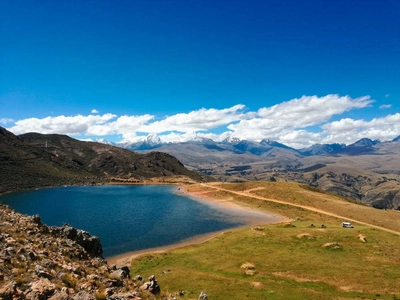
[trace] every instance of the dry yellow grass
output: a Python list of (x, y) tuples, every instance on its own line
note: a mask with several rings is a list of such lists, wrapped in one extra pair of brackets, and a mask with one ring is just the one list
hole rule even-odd
[(244, 205), (254, 206), (258, 200), (257, 207), (262, 208), (260, 203), (265, 202), (272, 204), (270, 207), (266, 206), (265, 207), (285, 215), (286, 208), (281, 208), (278, 204), (291, 206), (300, 210), (307, 210), (311, 212), (317, 213), (354, 222), (364, 223), (373, 226), (385, 228), (394, 232), (400, 233), (400, 212), (393, 210), (379, 210), (344, 199), (340, 197), (302, 184), (281, 182), (248, 182), (236, 184), (226, 183), (199, 184), (190, 186), (190, 190), (198, 193), (202, 193), (205, 198), (207, 196), (219, 199), (229, 199), (229, 201), (237, 201)]
[[(158, 281), (172, 291), (183, 288), (187, 291), (186, 298), (196, 298), (201, 290), (205, 290), (213, 299), (394, 299), (400, 295), (398, 284), (400, 265), (399, 231), (398, 212), (376, 210), (309, 187), (294, 183), (280, 183), (249, 182), (240, 184), (212, 183), (187, 185), (186, 190), (205, 198), (226, 204), (236, 204), (289, 217), (295, 220), (291, 223), (255, 226), (244, 229), (230, 231), (204, 243), (178, 249), (161, 254), (144, 255), (132, 261), (132, 273), (157, 274), (167, 269), (172, 271)], [(356, 220), (355, 228), (350, 229), (342, 228), (341, 222), (346, 220)]]

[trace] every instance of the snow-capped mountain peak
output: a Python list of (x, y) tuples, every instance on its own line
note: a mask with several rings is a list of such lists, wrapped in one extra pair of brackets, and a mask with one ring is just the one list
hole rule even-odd
[(179, 142), (202, 142), (203, 140), (203, 138), (198, 136), (196, 132), (190, 132), (186, 133), (181, 136), (181, 141)]
[(148, 145), (152, 146), (157, 145), (162, 143), (161, 139), (157, 134), (153, 133), (149, 134), (146, 138), (144, 142), (145, 143)]
[(236, 137), (231, 136), (227, 137), (224, 141), (223, 139), (222, 143), (229, 144), (236, 144), (240, 142), (241, 140), (241, 139)]

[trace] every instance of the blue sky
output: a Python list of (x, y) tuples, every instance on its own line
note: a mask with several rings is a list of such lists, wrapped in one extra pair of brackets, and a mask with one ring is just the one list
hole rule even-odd
[(133, 141), (154, 132), (167, 142), (182, 139), (191, 132), (216, 139), (223, 139), (230, 135), (257, 140), (270, 138), (298, 148), (312, 144), (333, 142), (350, 143), (362, 137), (389, 140), (400, 135), (400, 17), (400, 0), (324, 1), (133, 1), (4, 1), (0, 3), (0, 125), (18, 134), (31, 131), (46, 133), (61, 133), (84, 139), (104, 138), (114, 141)]

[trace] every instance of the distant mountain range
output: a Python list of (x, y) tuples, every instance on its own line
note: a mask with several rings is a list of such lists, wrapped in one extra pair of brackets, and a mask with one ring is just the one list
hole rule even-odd
[[(278, 142), (269, 139), (265, 139), (259, 142), (246, 140), (241, 140), (237, 138), (228, 138), (223, 141), (219, 142), (214, 141), (208, 138), (200, 137), (195, 134), (186, 135), (185, 141), (179, 142), (167, 143), (162, 141), (156, 134), (151, 134), (142, 140), (134, 143), (115, 143), (113, 145), (141, 153), (145, 153), (153, 151), (158, 151), (168, 153), (176, 157), (185, 165), (192, 168), (203, 171), (206, 169), (215, 169), (211, 173), (220, 175), (225, 172), (216, 171), (215, 165), (223, 164), (230, 166), (257, 163), (264, 163), (266, 169), (282, 170), (286, 171), (304, 168), (305, 163), (304, 160), (310, 160), (310, 157), (329, 157), (376, 155), (392, 155), (400, 152), (399, 148), (400, 136), (390, 141), (382, 142), (365, 138), (359, 140), (352, 144), (347, 145), (343, 144), (317, 144), (304, 149), (295, 149)], [(389, 171), (392, 172), (391, 166), (388, 165)], [(387, 172), (385, 168), (381, 172)]]
[(258, 156), (262, 156), (270, 151), (273, 147), (286, 149), (300, 154), (306, 156), (327, 154), (331, 155), (338, 154), (350, 154), (358, 155), (372, 152), (373, 151), (372, 147), (378, 144), (382, 144), (382, 145), (393, 142), (397, 142), (400, 140), (400, 136), (388, 142), (381, 142), (377, 140), (373, 140), (366, 138), (361, 139), (350, 145), (336, 143), (332, 144), (317, 144), (308, 148), (300, 149), (296, 149), (275, 141), (268, 139), (263, 139), (262, 141), (258, 142), (247, 140), (243, 140), (234, 137), (230, 137), (220, 142), (217, 142), (211, 139), (198, 136), (196, 133), (189, 133), (180, 138), (182, 140), (171, 142), (163, 142), (161, 138), (156, 134), (151, 134), (136, 142), (125, 142), (111, 143), (105, 140), (98, 140), (98, 142), (106, 143), (135, 151), (153, 150), (158, 148), (175, 145), (186, 144), (199, 144), (211, 149), (211, 148), (230, 151), (238, 153), (244, 153), (248, 152)]
[(153, 134), (136, 143), (116, 144), (120, 146), (142, 154), (156, 150), (170, 154), (176, 157), (187, 167), (204, 173), (222, 181), (235, 181), (258, 180), (295, 181), (308, 184), (336, 194), (360, 201), (377, 208), (400, 209), (400, 136), (390, 141), (382, 142), (365, 138), (361, 139), (350, 145), (340, 144), (317, 144), (305, 149), (295, 149), (275, 141), (265, 139), (259, 142), (231, 138), (218, 142), (192, 134), (186, 135), (184, 140), (180, 142), (168, 143), (162, 142), (158, 136)]

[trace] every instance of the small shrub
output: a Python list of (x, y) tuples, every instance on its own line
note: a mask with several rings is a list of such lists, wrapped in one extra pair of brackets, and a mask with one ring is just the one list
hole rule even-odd
[(16, 284), (19, 288), (20, 287), (27, 283), (28, 282), (28, 278), (23, 275), (18, 275), (15, 279)]
[(94, 295), (95, 299), (98, 300), (103, 300), (107, 299), (105, 291), (97, 291)]
[(297, 227), (291, 223), (287, 223), (285, 224), (281, 227), (288, 228), (292, 228)]
[(62, 282), (63, 282), (67, 287), (75, 289), (76, 285), (77, 285), (78, 281), (73, 275), (69, 274), (66, 274), (61, 277)]

